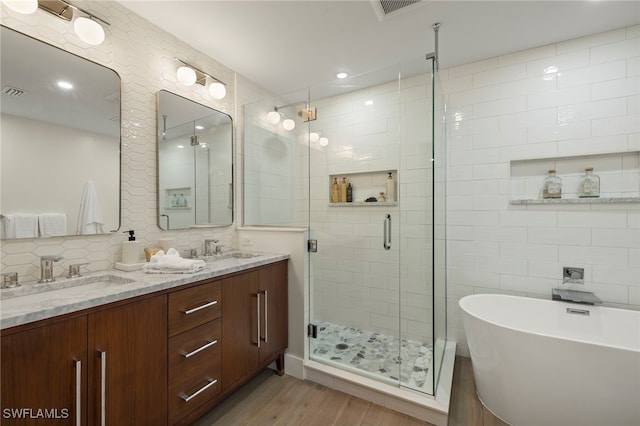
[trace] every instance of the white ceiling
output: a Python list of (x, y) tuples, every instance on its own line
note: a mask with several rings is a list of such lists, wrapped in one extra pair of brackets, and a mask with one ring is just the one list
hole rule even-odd
[(344, 71), (354, 74), (385, 68), (409, 61), (415, 61), (434, 49), (435, 43), (432, 24), (440, 21), (439, 44), (440, 68), (446, 68), (556, 42), (640, 23), (640, 1), (430, 1), (426, 0), (380, 21), (370, 0), (315, 1), (311, 0), (283, 1), (270, 0), (244, 1), (199, 0), (118, 0), (131, 10), (230, 68), (277, 94), (282, 94), (309, 87), (320, 87), (335, 78), (336, 71)]

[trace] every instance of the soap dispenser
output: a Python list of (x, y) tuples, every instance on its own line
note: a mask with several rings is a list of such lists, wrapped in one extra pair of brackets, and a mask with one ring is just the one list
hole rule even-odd
[(129, 233), (128, 241), (124, 241), (122, 244), (122, 263), (127, 264), (135, 264), (141, 262), (142, 250), (142, 242), (136, 241), (135, 232), (134, 230), (129, 230), (122, 233)]

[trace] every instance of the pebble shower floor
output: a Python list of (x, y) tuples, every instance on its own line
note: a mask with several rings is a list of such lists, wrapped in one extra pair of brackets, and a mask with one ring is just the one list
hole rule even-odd
[(325, 322), (317, 322), (318, 332), (318, 338), (311, 338), (310, 350), (312, 358), (322, 360), (334, 365), (345, 366), (370, 373), (376, 376), (381, 376), (396, 382), (400, 379), (402, 385), (421, 391), (431, 393), (431, 382), (427, 379), (432, 358), (432, 349), (430, 344), (391, 337), (379, 333), (362, 331), (354, 328), (337, 325)]

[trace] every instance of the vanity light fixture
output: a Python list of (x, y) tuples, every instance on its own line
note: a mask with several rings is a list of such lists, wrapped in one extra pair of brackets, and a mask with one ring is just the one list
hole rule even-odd
[(339, 79), (344, 79), (348, 77), (348, 74), (345, 72), (340, 72), (336, 74), (336, 77)]
[(3, 4), (15, 11), (20, 13), (27, 14), (33, 13), (39, 8), (59, 18), (69, 22), (74, 21), (73, 25), (76, 35), (82, 40), (88, 44), (93, 45), (99, 45), (104, 41), (105, 33), (102, 24), (107, 25), (111, 24), (93, 14), (71, 4), (64, 0), (1, 0)]
[(267, 113), (267, 120), (272, 124), (278, 124), (280, 121), (281, 117), (279, 112), (277, 112), (277, 107), (275, 107), (274, 110)]
[(35, 12), (38, 8), (38, 0), (2, 0), (2, 3), (6, 5), (10, 9), (16, 12), (23, 14), (31, 14)]
[(209, 93), (214, 99), (219, 100), (223, 99), (226, 95), (226, 83), (225, 83), (218, 79), (188, 63), (178, 58), (175, 58), (178, 62), (182, 64), (177, 70), (176, 76), (179, 82), (185, 85), (190, 86), (194, 84), (198, 84), (204, 86), (207, 84), (207, 77), (213, 81), (208, 88)]
[(325, 147), (327, 146), (329, 142), (328, 138), (324, 137), (321, 137), (319, 140), (319, 145), (323, 147)]
[(290, 131), (294, 129), (295, 127), (295, 121), (292, 119), (288, 118), (284, 120), (282, 124), (284, 129), (288, 131)]

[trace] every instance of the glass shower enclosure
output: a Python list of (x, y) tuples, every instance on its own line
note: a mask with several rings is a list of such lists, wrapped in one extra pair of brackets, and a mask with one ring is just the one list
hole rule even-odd
[(312, 239), (317, 242), (317, 251), (309, 254), (310, 318), (309, 359), (351, 371), (379, 381), (433, 395), (436, 388), (446, 340), (445, 212), (444, 101), (441, 83), (433, 60), (422, 58), (413, 62), (336, 81), (324, 87), (311, 89), (309, 107), (316, 117), (308, 121), (309, 231)]

